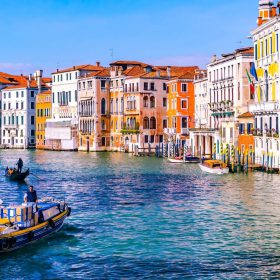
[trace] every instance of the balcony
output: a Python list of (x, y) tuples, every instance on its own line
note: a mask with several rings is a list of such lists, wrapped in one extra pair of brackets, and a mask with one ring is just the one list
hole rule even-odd
[(136, 134), (140, 133), (139, 127), (139, 123), (135, 123), (137, 124), (134, 126), (129, 126), (125, 125), (123, 129), (121, 131), (122, 134)]
[(181, 135), (189, 135), (189, 128), (181, 128)]
[(176, 134), (176, 128), (165, 128), (164, 131), (165, 134)]
[(277, 101), (269, 101), (265, 102), (249, 104), (249, 111), (254, 114), (259, 115), (267, 113), (277, 113), (275, 112), (279, 111), (279, 102)]

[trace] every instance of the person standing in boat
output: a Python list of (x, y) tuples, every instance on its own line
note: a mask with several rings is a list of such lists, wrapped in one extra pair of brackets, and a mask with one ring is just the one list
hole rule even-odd
[(36, 203), (38, 202), (37, 195), (36, 191), (35, 191), (33, 186), (31, 184), (29, 187), (29, 191), (27, 191), (24, 197), (25, 204), (26, 203)]
[(21, 173), (22, 172), (23, 162), (23, 161), (20, 157), (16, 165), (18, 166), (18, 172)]

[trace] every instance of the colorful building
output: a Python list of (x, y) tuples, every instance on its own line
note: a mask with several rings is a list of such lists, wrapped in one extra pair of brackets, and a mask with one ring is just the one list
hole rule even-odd
[(165, 129), (165, 133), (168, 137), (171, 140), (177, 144), (182, 145), (186, 143), (189, 145), (189, 130), (195, 127), (195, 100), (194, 83), (195, 71), (198, 70), (198, 67), (173, 67), (169, 70), (171, 71), (169, 80), (167, 83), (168, 88), (167, 103), (167, 128)]
[(255, 117), (254, 126), (256, 162), (262, 164), (265, 156), (265, 165), (271, 167), (280, 168), (280, 141), (279, 137), (280, 105), (280, 92), (279, 88), (280, 84), (280, 72), (279, 65), (280, 61), (279, 40), (280, 26), (278, 9), (273, 5), (273, 1), (263, 0), (259, 2), (259, 8), (258, 27), (251, 32), (254, 45), (254, 66), (252, 69), (252, 80), (255, 85), (255, 94), (254, 99), (250, 105), (249, 110)]
[(36, 148), (39, 149), (46, 149), (45, 129), (46, 125), (46, 120), (51, 118), (52, 104), (52, 95), (51, 91), (46, 91), (38, 94), (37, 93), (36, 100)]
[(106, 151), (110, 150), (110, 116), (108, 113), (108, 108), (110, 93), (109, 89), (110, 87), (110, 70), (106, 68), (100, 71), (88, 74), (78, 80), (78, 107), (79, 129), (79, 151)]

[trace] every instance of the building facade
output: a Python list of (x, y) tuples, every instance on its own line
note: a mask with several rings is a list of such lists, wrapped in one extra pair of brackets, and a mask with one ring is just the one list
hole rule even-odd
[(254, 114), (255, 118), (254, 124), (255, 128), (255, 153), (257, 163), (264, 164), (268, 167), (280, 168), (280, 149), (279, 131), (280, 109), (279, 105), (280, 95), (280, 73), (279, 64), (280, 60), (279, 43), (280, 21), (279, 14), (274, 6), (272, 1), (263, 1), (259, 1), (259, 8), (258, 27), (251, 32), (254, 45), (254, 61), (256, 70), (256, 74), (254, 78), (255, 88), (255, 92), (256, 92), (254, 100), (250, 105), (250, 112)]
[(97, 72), (103, 69), (98, 63), (95, 65), (85, 65), (75, 66), (62, 70), (58, 70), (52, 74), (52, 118), (47, 120), (46, 125), (46, 145), (48, 149), (55, 150), (78, 150), (78, 79), (90, 73)]
[(83, 77), (78, 80), (78, 106), (79, 128), (79, 151), (106, 151), (110, 150), (110, 115), (107, 114), (107, 107), (109, 103), (109, 97), (110, 93), (109, 89), (110, 85), (110, 72), (108, 68), (95, 73), (91, 73)]
[(46, 142), (45, 135), (46, 121), (51, 118), (52, 106), (52, 94), (50, 90), (48, 91), (42, 92), (37, 94), (36, 97), (36, 149), (46, 149)]

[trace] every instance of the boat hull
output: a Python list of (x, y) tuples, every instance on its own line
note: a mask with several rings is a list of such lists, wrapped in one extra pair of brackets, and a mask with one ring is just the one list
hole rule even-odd
[(200, 167), (202, 171), (212, 174), (221, 175), (227, 174), (229, 173), (229, 169), (228, 167), (222, 168), (210, 168), (206, 166), (202, 165), (204, 164), (199, 164)]
[(23, 181), (28, 177), (30, 173), (29, 169), (28, 168), (25, 172), (13, 174), (9, 174), (8, 172), (5, 173), (5, 177), (9, 179), (11, 181)]
[(184, 159), (186, 160), (180, 159), (173, 159), (169, 158), (168, 161), (172, 163), (199, 163), (200, 161), (200, 159), (198, 158), (190, 158), (192, 159), (188, 158)]
[(36, 226), (25, 229), (20, 230), (0, 237), (0, 254), (10, 252), (16, 250), (40, 240), (54, 233), (59, 231), (62, 227), (65, 219), (69, 212), (68, 208), (57, 216), (51, 219), (52, 222), (48, 221), (42, 223)]

